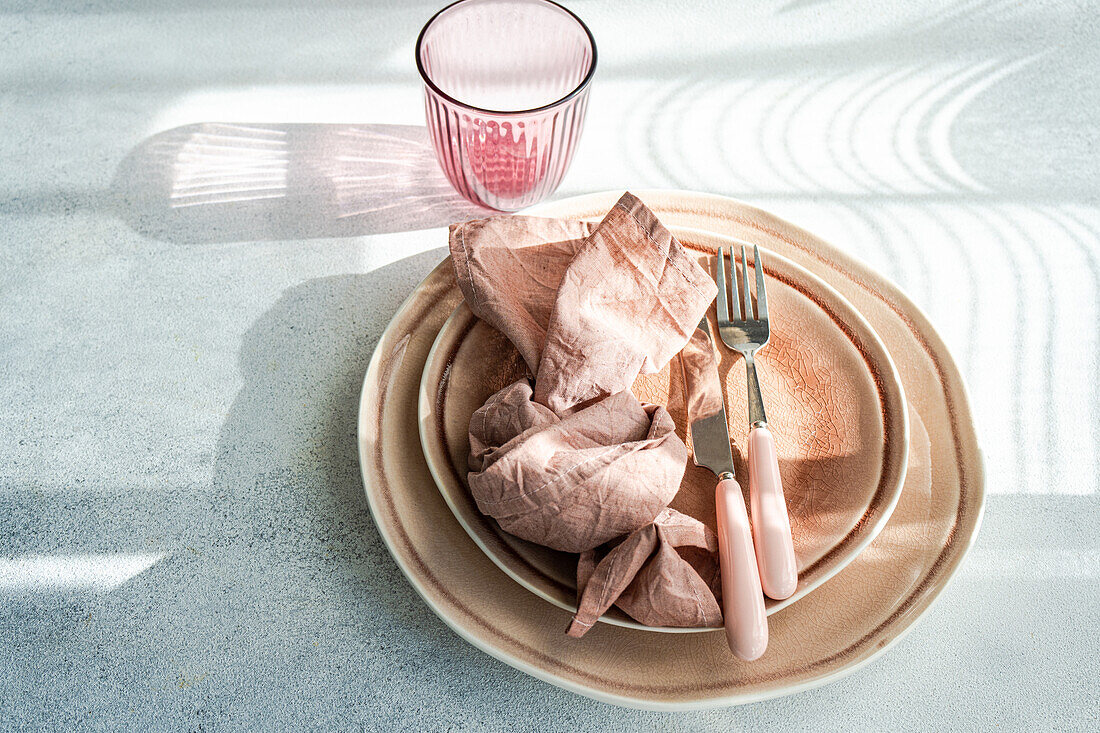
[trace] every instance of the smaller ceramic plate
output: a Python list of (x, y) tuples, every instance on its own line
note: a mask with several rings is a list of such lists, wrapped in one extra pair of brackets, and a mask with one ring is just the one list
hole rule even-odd
[[(817, 277), (777, 254), (763, 253), (773, 327), (771, 341), (756, 355), (770, 426), (775, 435), (798, 561), (799, 582), (795, 595), (783, 601), (767, 600), (769, 614), (795, 602), (843, 568), (877, 535), (897, 503), (905, 476), (909, 443), (907, 410), (900, 380), (890, 356), (872, 328), (846, 300)], [(475, 317), (463, 303), (443, 326), (429, 354), (421, 382), (419, 401), (420, 432), (428, 467), (458, 522), (496, 565), (524, 587), (565, 610), (576, 611), (576, 555), (552, 550), (512, 536), (479, 511), (466, 483), (469, 425), (472, 413), (492, 394), (528, 374), (521, 357), (505, 336)], [(744, 361), (734, 352), (720, 347), (719, 370), (724, 382), (738, 482), (747, 487), (743, 456), (748, 429)], [(679, 370), (667, 366), (660, 373), (639, 376), (632, 389), (641, 400), (667, 406), (685, 443), (686, 412)], [(680, 490), (671, 506), (715, 528), (714, 475), (689, 463)], [(697, 231), (674, 229), (674, 234), (713, 273), (716, 248), (732, 245), (739, 254), (741, 241)], [(711, 628), (657, 628), (639, 625), (615, 607), (600, 620), (616, 625), (666, 632), (707, 631)]]

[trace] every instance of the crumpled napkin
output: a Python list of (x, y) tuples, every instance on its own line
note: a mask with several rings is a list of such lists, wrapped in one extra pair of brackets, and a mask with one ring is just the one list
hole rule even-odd
[(497, 392), (471, 417), (468, 483), (479, 508), (515, 536), (559, 550), (578, 553), (578, 611), (567, 633), (581, 637), (613, 603), (642, 624), (669, 626), (719, 626), (723, 620), (717, 598), (716, 538), (701, 522), (667, 507), (679, 489), (688, 453), (664, 407), (640, 403), (629, 389), (638, 374), (657, 372), (682, 348), (716, 294), (714, 283), (646, 206), (627, 192), (599, 224), (518, 216), (498, 216), (451, 226), (450, 248), (458, 283), (472, 312), (505, 334), (520, 352), (534, 380), (523, 379)]

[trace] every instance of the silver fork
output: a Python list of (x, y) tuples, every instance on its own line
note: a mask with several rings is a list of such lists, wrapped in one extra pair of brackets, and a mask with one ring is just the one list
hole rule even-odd
[[(736, 266), (731, 248), (719, 251), (716, 282), (718, 287), (717, 304), (718, 331), (723, 344), (745, 356), (748, 387), (748, 409), (750, 428), (747, 454), (753, 537), (762, 588), (765, 594), (777, 600), (788, 598), (796, 591), (798, 579), (789, 519), (781, 483), (774, 437), (768, 427), (754, 358), (757, 351), (767, 344), (770, 337), (770, 325), (762, 259), (758, 247), (754, 245), (754, 265), (756, 286), (757, 312), (753, 315), (747, 260), (745, 246), (741, 247), (742, 291), (739, 299)], [(727, 291), (727, 283), (732, 298), (733, 314), (731, 318)], [(726, 273), (726, 255), (730, 260), (730, 278)], [(744, 317), (741, 317), (741, 299), (744, 306)]]

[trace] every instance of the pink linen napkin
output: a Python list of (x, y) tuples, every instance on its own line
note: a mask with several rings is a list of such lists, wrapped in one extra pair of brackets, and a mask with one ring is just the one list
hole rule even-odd
[(479, 508), (515, 536), (563, 551), (578, 553), (578, 610), (568, 634), (580, 637), (614, 603), (642, 624), (670, 626), (720, 625), (723, 619), (715, 595), (717, 575), (715, 536), (699, 521), (669, 508), (685, 471), (687, 451), (664, 407), (640, 403), (629, 390), (638, 373), (659, 371), (684, 345), (716, 293), (713, 281), (639, 199), (627, 192), (598, 226), (580, 222), (505, 215), (451, 226), (450, 248), (458, 282), (471, 311), (506, 335), (520, 352), (535, 380), (523, 379), (494, 394), (471, 418), (469, 486)]

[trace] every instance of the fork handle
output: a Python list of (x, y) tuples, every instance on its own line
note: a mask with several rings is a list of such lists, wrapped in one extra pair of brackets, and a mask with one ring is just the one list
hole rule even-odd
[(721, 476), (716, 488), (716, 501), (720, 563), (722, 580), (723, 613), (727, 639), (730, 649), (743, 660), (749, 661), (759, 658), (765, 651), (768, 640), (767, 620), (749, 523), (741, 488), (732, 476), (727, 473)]
[(754, 544), (762, 589), (766, 595), (776, 600), (786, 599), (795, 593), (798, 580), (790, 523), (780, 477), (774, 436), (764, 423), (752, 426), (748, 442), (749, 486)]

